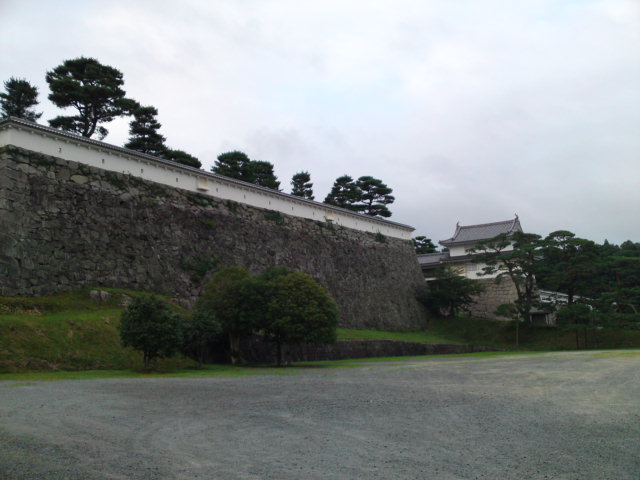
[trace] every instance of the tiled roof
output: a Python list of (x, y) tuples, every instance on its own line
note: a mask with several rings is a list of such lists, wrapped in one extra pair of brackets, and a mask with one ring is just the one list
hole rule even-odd
[(517, 231), (522, 232), (522, 228), (520, 224), (517, 214), (514, 219), (504, 221), (466, 226), (457, 225), (456, 230), (452, 238), (440, 241), (441, 245), (447, 246), (455, 244), (473, 243), (493, 238), (498, 235), (504, 233), (509, 234)]

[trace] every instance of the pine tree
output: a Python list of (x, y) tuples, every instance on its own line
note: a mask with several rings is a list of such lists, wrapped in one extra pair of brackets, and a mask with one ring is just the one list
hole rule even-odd
[(292, 188), (291, 195), (297, 196), (305, 198), (310, 200), (314, 200), (313, 190), (312, 189), (313, 183), (310, 182), (310, 175), (308, 171), (304, 171), (295, 174), (292, 178), (291, 182)]
[(31, 85), (26, 79), (21, 79), (13, 77), (4, 82), (5, 93), (0, 93), (0, 108), (3, 117), (8, 117), (12, 116), (35, 122), (42, 116), (42, 113), (36, 113), (33, 109), (38, 103), (37, 99), (38, 93), (37, 87)]
[(176, 149), (167, 148), (165, 152), (162, 155), (162, 157), (168, 160), (178, 163), (196, 168), (201, 168), (202, 165), (198, 158), (182, 150)]
[(130, 123), (129, 135), (130, 133), (129, 142), (124, 146), (127, 148), (152, 155), (159, 156), (163, 156), (167, 151), (164, 141), (167, 139), (158, 132), (161, 126), (156, 117), (158, 113), (157, 109), (152, 106), (142, 106), (133, 111), (134, 118)]
[(250, 182), (270, 189), (279, 190), (280, 183), (274, 173), (274, 166), (270, 162), (264, 161), (252, 161), (250, 163)]
[(280, 183), (274, 173), (274, 166), (269, 162), (252, 160), (244, 153), (240, 151), (233, 151), (220, 154), (211, 170), (215, 173), (239, 180), (269, 188), (279, 191)]
[(237, 150), (220, 154), (211, 170), (217, 174), (244, 181), (250, 181), (250, 170), (249, 165), (251, 161), (245, 153)]
[(392, 215), (387, 206), (395, 201), (395, 197), (391, 195), (392, 189), (390, 188), (380, 180), (370, 176), (362, 176), (356, 181), (356, 185), (361, 193), (354, 207), (359, 211), (367, 215), (374, 216), (390, 217)]
[(60, 108), (66, 108), (71, 107), (77, 109), (77, 115), (67, 116), (59, 116), (49, 121), (51, 127), (73, 132), (89, 138), (97, 133), (99, 139), (103, 139), (108, 133), (107, 129), (101, 125), (121, 116), (129, 115), (138, 106), (137, 102), (125, 97), (126, 93), (121, 87), (124, 83), (122, 73), (115, 68), (101, 64), (97, 59), (81, 57), (66, 61), (46, 74), (46, 80), (51, 91), (48, 97), (50, 101)]
[(357, 208), (354, 204), (359, 201), (362, 194), (362, 192), (351, 177), (347, 175), (343, 175), (335, 180), (334, 184), (330, 192), (325, 198), (324, 203), (343, 208), (357, 211)]

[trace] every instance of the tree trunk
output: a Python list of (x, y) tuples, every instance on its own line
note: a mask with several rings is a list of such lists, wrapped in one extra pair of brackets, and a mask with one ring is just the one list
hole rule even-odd
[(587, 349), (588, 349), (588, 331), (586, 326), (584, 329), (584, 348)]
[(278, 340), (276, 341), (277, 351), (277, 365), (280, 366), (282, 365), (282, 342)]
[(230, 358), (232, 365), (236, 365), (240, 363), (241, 360), (240, 355), (240, 336), (235, 334), (230, 333), (229, 336), (230, 354)]

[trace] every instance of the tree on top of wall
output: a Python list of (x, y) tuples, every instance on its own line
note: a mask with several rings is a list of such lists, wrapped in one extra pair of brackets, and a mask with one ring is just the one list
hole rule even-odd
[(0, 93), (0, 109), (3, 117), (16, 117), (35, 122), (41, 117), (42, 113), (38, 113), (33, 109), (38, 103), (37, 99), (38, 93), (37, 87), (31, 85), (26, 79), (21, 79), (12, 77), (4, 83), (5, 92)]
[(274, 173), (274, 166), (270, 162), (264, 161), (252, 160), (244, 153), (240, 151), (231, 151), (219, 155), (214, 165), (211, 169), (214, 173), (276, 190), (279, 190), (280, 183)]
[(325, 198), (324, 203), (346, 209), (357, 211), (355, 204), (360, 198), (362, 193), (350, 175), (344, 175), (339, 177), (335, 180), (331, 190)]
[(304, 171), (294, 174), (291, 181), (292, 188), (291, 195), (297, 196), (311, 200), (314, 200), (313, 189), (312, 191), (313, 184), (310, 180), (310, 175), (308, 171)]
[(387, 206), (394, 202), (395, 198), (391, 195), (392, 189), (390, 188), (380, 180), (370, 176), (362, 176), (355, 182), (351, 176), (344, 175), (336, 179), (331, 190), (325, 199), (324, 203), (359, 212), (367, 215), (374, 216), (390, 217), (392, 215)]
[(198, 158), (182, 150), (176, 149), (167, 148), (161, 156), (166, 159), (174, 162), (189, 166), (196, 168), (201, 168), (202, 165)]
[(152, 106), (140, 106), (133, 111), (134, 119), (130, 122), (129, 135), (130, 133), (129, 141), (124, 146), (129, 149), (156, 156), (162, 156), (167, 150), (165, 143), (166, 138), (158, 132), (161, 126), (157, 119), (158, 112), (156, 108)]
[(354, 206), (358, 211), (367, 215), (374, 216), (390, 217), (392, 215), (387, 206), (395, 201), (395, 197), (391, 195), (392, 189), (390, 188), (379, 179), (369, 176), (362, 176), (356, 181), (356, 185), (361, 193), (357, 201)]
[(101, 124), (109, 122), (120, 116), (130, 115), (138, 106), (136, 101), (126, 98), (126, 93), (122, 88), (124, 83), (122, 73), (115, 68), (102, 64), (94, 58), (79, 57), (79, 58), (67, 60), (62, 64), (45, 74), (51, 93), (47, 98), (59, 108), (72, 108), (77, 111), (77, 115), (59, 116), (49, 121), (51, 127), (73, 132), (89, 138), (97, 134), (99, 139), (105, 138), (109, 131)]

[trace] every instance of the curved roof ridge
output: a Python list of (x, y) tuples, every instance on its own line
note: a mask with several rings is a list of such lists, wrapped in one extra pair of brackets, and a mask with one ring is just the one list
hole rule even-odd
[(456, 224), (456, 230), (453, 237), (439, 242), (442, 245), (450, 245), (458, 243), (473, 243), (482, 240), (486, 240), (494, 237), (500, 234), (507, 234), (522, 230), (517, 214), (514, 219), (478, 224), (462, 226)]

